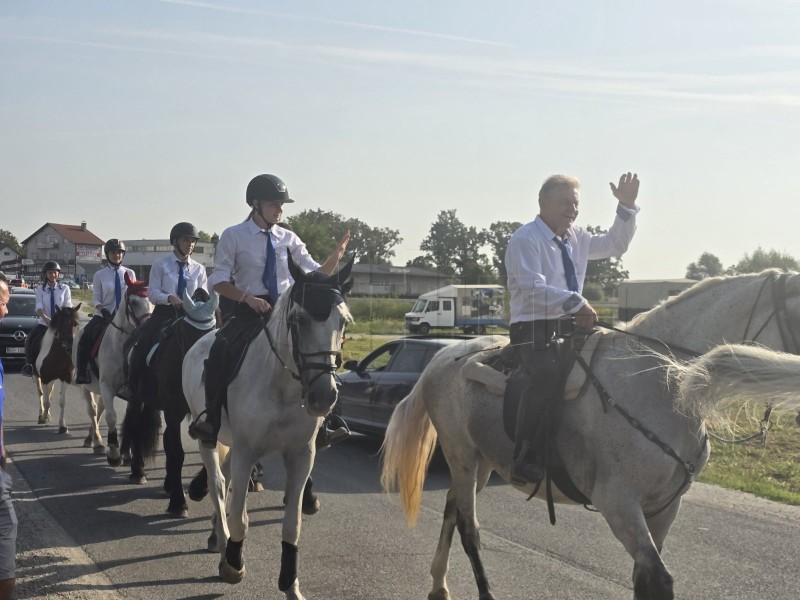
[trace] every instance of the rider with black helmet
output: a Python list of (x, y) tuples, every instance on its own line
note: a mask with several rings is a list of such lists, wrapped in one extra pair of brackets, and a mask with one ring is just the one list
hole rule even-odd
[(60, 264), (53, 260), (47, 260), (42, 267), (42, 283), (35, 288), (36, 298), (36, 313), (39, 317), (38, 324), (31, 332), (27, 338), (25, 348), (26, 364), (20, 372), (24, 375), (33, 375), (33, 369), (43, 338), (51, 319), (54, 315), (57, 308), (66, 307), (72, 307), (70, 287), (57, 281), (61, 270)]
[(96, 311), (93, 317), (83, 330), (78, 345), (75, 384), (88, 384), (91, 380), (91, 374), (88, 367), (91, 349), (104, 329), (111, 320), (123, 297), (126, 289), (125, 278), (126, 272), (132, 281), (137, 280), (134, 271), (121, 265), (127, 248), (124, 242), (116, 238), (112, 238), (105, 243), (103, 248), (107, 263), (105, 267), (98, 270), (93, 277), (93, 285), (92, 304)]
[(274, 175), (264, 174), (253, 178), (247, 186), (246, 201), (251, 210), (245, 221), (225, 229), (219, 239), (215, 257), (215, 267), (209, 279), (209, 285), (222, 296), (237, 303), (234, 314), (219, 331), (210, 350), (206, 373), (206, 403), (205, 420), (196, 420), (190, 427), (189, 433), (208, 446), (215, 446), (222, 406), (226, 399), (229, 370), (232, 366), (225, 359), (231, 355), (239, 355), (238, 345), (246, 342), (246, 334), (258, 323), (259, 317), (268, 314), (279, 295), (290, 287), (293, 281), (289, 273), (287, 252), (299, 267), (307, 271), (317, 270), (330, 275), (343, 255), (349, 240), (349, 231), (345, 233), (336, 248), (321, 266), (311, 257), (304, 243), (294, 232), (279, 226), (284, 204), (293, 202), (283, 181)]
[(138, 390), (146, 363), (147, 355), (155, 342), (159, 331), (169, 323), (184, 313), (182, 308), (184, 293), (191, 297), (198, 288), (208, 289), (205, 267), (190, 257), (198, 240), (198, 231), (192, 223), (180, 222), (173, 226), (170, 232), (170, 242), (173, 247), (172, 253), (158, 258), (152, 265), (148, 279), (148, 297), (155, 306), (152, 316), (134, 331), (130, 340), (126, 342), (126, 351), (133, 344), (129, 362), (128, 380), (121, 394), (129, 398), (143, 390)]

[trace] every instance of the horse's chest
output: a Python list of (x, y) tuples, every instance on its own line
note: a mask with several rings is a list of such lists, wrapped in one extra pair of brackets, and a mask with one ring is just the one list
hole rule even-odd
[(50, 347), (49, 351), (42, 362), (40, 373), (41, 378), (44, 383), (48, 383), (55, 380), (71, 381), (73, 373), (73, 365), (71, 356), (60, 343), (54, 342)]

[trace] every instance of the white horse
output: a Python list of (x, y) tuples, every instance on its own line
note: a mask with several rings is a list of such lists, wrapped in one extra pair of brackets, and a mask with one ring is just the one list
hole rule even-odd
[[(153, 307), (147, 297), (147, 282), (132, 281), (126, 272), (125, 277), (126, 289), (119, 307), (104, 334), (96, 358), (99, 375), (91, 369), (91, 382), (81, 386), (90, 416), (95, 415), (95, 424), (104, 410), (108, 432), (107, 462), (113, 466), (119, 466), (122, 460), (116, 427), (117, 416), (113, 400), (124, 383), (123, 346), (125, 340), (140, 323), (150, 316)], [(102, 439), (98, 426), (92, 433), (95, 454), (103, 453)], [(77, 342), (73, 351), (73, 360), (76, 360)], [(100, 399), (95, 402), (97, 395)], [(85, 440), (84, 446), (88, 447)]]
[[(252, 466), (268, 452), (281, 452), (286, 470), (285, 509), (282, 533), (282, 558), (278, 586), (287, 599), (302, 600), (297, 577), (297, 548), (301, 524), (301, 501), (305, 484), (312, 468), (315, 455), (315, 436), (323, 417), (329, 413), (337, 399), (338, 390), (335, 372), (341, 361), (341, 348), (345, 324), (352, 319), (343, 298), (351, 284), (344, 284), (352, 266), (351, 261), (338, 274), (329, 277), (318, 273), (303, 273), (289, 258), (289, 268), (295, 283), (276, 303), (267, 323), (252, 342), (243, 360), (238, 374), (228, 387), (227, 411), (223, 411), (219, 442), (231, 446), (230, 465), (232, 485), (229, 518), (225, 518), (228, 482), (220, 466), (218, 452), (200, 445), (200, 453), (209, 477), (209, 489), (214, 501), (217, 548), (221, 553), (218, 573), (227, 583), (239, 583), (245, 574), (242, 547), (249, 526), (245, 503)], [(203, 380), (204, 363), (216, 335), (215, 330), (201, 338), (188, 352), (183, 363), (183, 389), (194, 419), (206, 408)]]
[[(598, 384), (589, 385), (583, 368), (576, 365), (567, 383), (561, 425), (556, 435), (556, 448), (577, 489), (601, 512), (634, 561), (633, 582), (635, 600), (673, 598), (673, 581), (660, 556), (662, 545), (680, 506), (680, 498), (708, 460), (709, 446), (703, 419), (705, 413), (693, 399), (703, 398), (713, 406), (721, 389), (737, 391), (741, 397), (768, 398), (788, 382), (791, 394), (800, 393), (796, 357), (769, 353), (789, 362), (796, 370), (757, 377), (756, 386), (743, 386), (740, 370), (704, 365), (701, 357), (692, 364), (715, 380), (713, 386), (687, 375), (680, 380), (696, 382), (679, 386), (665, 372), (681, 373), (678, 363), (663, 354), (671, 351), (689, 357), (725, 341), (757, 341), (780, 350), (795, 351), (796, 326), (800, 319), (800, 277), (769, 273), (706, 280), (627, 324), (627, 333), (595, 334), (584, 353)], [(474, 500), (494, 470), (509, 482), (514, 445), (503, 427), (502, 375), (489, 387), (472, 375), (490, 368), (484, 364), (509, 342), (506, 338), (484, 337), (442, 350), (429, 365), (408, 397), (397, 406), (385, 437), (382, 482), (385, 489), (399, 489), (407, 516), (412, 523), (418, 514), (423, 482), (437, 439), (451, 470), (452, 484), (447, 496), (440, 540), (431, 568), (433, 584), (428, 600), (449, 600), (446, 578), (451, 543), (456, 525), (474, 570), (481, 600), (493, 599), (479, 553), (480, 546)], [(555, 501), (566, 501), (554, 485)], [(677, 393), (692, 388), (697, 394)], [(532, 485), (519, 489), (531, 493)]]
[(51, 399), (56, 385), (59, 384), (59, 433), (65, 434), (69, 431), (65, 421), (66, 387), (72, 378), (74, 370), (71, 355), (74, 337), (79, 325), (80, 303), (75, 307), (56, 307), (56, 311), (42, 339), (41, 347), (35, 361), (33, 375), (34, 384), (39, 400), (39, 409), (38, 424), (44, 424), (50, 422)]

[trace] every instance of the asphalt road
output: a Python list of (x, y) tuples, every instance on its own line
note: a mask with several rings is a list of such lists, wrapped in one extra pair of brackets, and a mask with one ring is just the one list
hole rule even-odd
[[(216, 578), (218, 557), (205, 551), (211, 509), (209, 502), (191, 503), (189, 519), (177, 520), (166, 517), (167, 500), (162, 491), (165, 461), (162, 453), (148, 471), (150, 482), (143, 487), (129, 484), (125, 468), (110, 468), (103, 457), (81, 447), (89, 426), (85, 408), (76, 388), (68, 390), (68, 435), (58, 435), (56, 425), (36, 426), (37, 408), (32, 383), (7, 367), (5, 433), (15, 479), (15, 503), (20, 522), (18, 546), (18, 598), (139, 599), (284, 598), (277, 590), (280, 550), (282, 465), (273, 458), (265, 460), (266, 492), (248, 496), (251, 529), (244, 545), (248, 573), (241, 585), (231, 586)], [(322, 504), (321, 513), (304, 519), (300, 548), (300, 585), (308, 600), (409, 600), (426, 598), (430, 588), (429, 565), (436, 546), (448, 480), (446, 466), (435, 460), (427, 481), (422, 514), (415, 530), (406, 527), (397, 497), (379, 491), (377, 441), (357, 436), (319, 455), (313, 474)], [(601, 517), (580, 507), (558, 507), (558, 525), (549, 526), (545, 504), (526, 498), (496, 479), (479, 498), (484, 560), (496, 598), (505, 600), (554, 599), (631, 599), (630, 577), (632, 562)], [(665, 547), (664, 558), (674, 577), (677, 598), (797, 600), (800, 596), (800, 510), (697, 483), (687, 496)], [(469, 564), (459, 544), (454, 544), (449, 581), (454, 600), (478, 597)], [(200, 463), (195, 444), (187, 438), (186, 484)], [(117, 399), (117, 411), (122, 413), (125, 404)]]

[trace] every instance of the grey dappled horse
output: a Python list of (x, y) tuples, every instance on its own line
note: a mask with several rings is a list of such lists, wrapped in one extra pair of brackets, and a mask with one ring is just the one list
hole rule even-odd
[[(789, 403), (796, 403), (798, 363), (796, 342), (800, 320), (800, 276), (768, 271), (761, 274), (707, 279), (626, 324), (626, 333), (595, 334), (590, 340), (594, 353), (586, 358), (610, 399), (604, 402), (597, 387), (583, 384), (586, 378), (580, 365), (573, 368), (563, 402), (563, 420), (555, 444), (578, 490), (599, 510), (635, 562), (633, 573), (634, 599), (673, 599), (673, 579), (659, 555), (670, 527), (679, 510), (681, 497), (708, 460), (709, 446), (704, 424), (705, 414), (728, 396), (771, 398), (788, 382)], [(399, 488), (408, 519), (415, 521), (428, 463), (438, 440), (450, 468), (452, 484), (447, 496), (440, 540), (431, 568), (433, 584), (429, 600), (449, 600), (446, 578), (451, 541), (456, 525), (474, 570), (481, 600), (493, 599), (479, 553), (480, 546), (474, 500), (494, 470), (509, 482), (514, 445), (503, 429), (502, 383), (493, 385), (466, 377), (497, 351), (508, 339), (488, 336), (446, 348), (435, 356), (410, 394), (396, 408), (385, 437), (382, 482), (386, 489)], [(787, 371), (761, 376), (742, 375), (744, 361), (736, 357), (760, 352), (754, 360), (768, 363), (777, 357), (790, 365)], [(788, 355), (742, 346), (727, 357), (724, 346), (685, 364), (665, 355), (672, 352), (687, 359), (721, 344), (734, 341), (754, 343), (793, 353)], [(707, 375), (706, 379), (688, 373), (692, 368)], [(565, 501), (556, 488), (556, 501)], [(519, 489), (530, 494), (532, 485)]]
[[(286, 472), (285, 505), (282, 534), (282, 558), (278, 586), (288, 600), (302, 600), (297, 577), (297, 547), (300, 531), (302, 494), (315, 458), (315, 437), (324, 416), (328, 414), (337, 400), (338, 389), (335, 372), (341, 362), (341, 348), (345, 324), (353, 319), (343, 299), (351, 284), (345, 283), (352, 267), (352, 260), (333, 276), (302, 272), (288, 256), (289, 268), (295, 283), (277, 301), (266, 324), (252, 342), (243, 360), (238, 374), (228, 387), (227, 410), (223, 412), (218, 440), (231, 448), (229, 467), (232, 481), (229, 517), (225, 519), (225, 507), (228, 494), (228, 479), (220, 465), (218, 451), (199, 444), (201, 456), (208, 473), (209, 490), (214, 502), (217, 549), (220, 553), (219, 574), (227, 583), (239, 583), (245, 574), (242, 550), (248, 524), (245, 502), (251, 470), (257, 459), (271, 451), (282, 455)], [(188, 352), (183, 362), (183, 387), (193, 418), (206, 408), (202, 369), (217, 332), (211, 332), (199, 340)]]
[[(84, 397), (90, 408), (95, 405), (93, 395), (99, 395), (100, 399), (96, 406), (97, 417), (105, 411), (108, 434), (107, 462), (113, 466), (120, 466), (122, 459), (116, 427), (117, 416), (113, 401), (124, 382), (123, 344), (125, 340), (140, 323), (149, 317), (153, 307), (147, 296), (147, 282), (132, 281), (126, 272), (125, 277), (126, 289), (119, 307), (116, 311), (112, 320), (105, 331), (95, 359), (99, 373), (99, 378), (92, 368), (91, 383), (82, 385)], [(95, 452), (102, 452), (102, 438), (95, 437)], [(73, 361), (78, 344), (76, 343), (73, 350)]]

